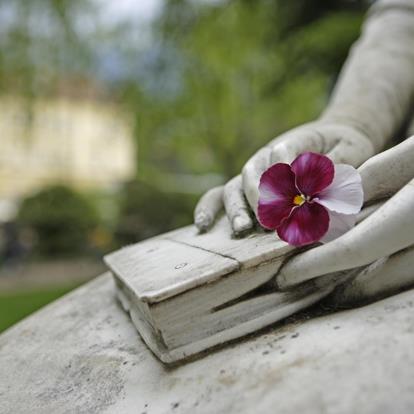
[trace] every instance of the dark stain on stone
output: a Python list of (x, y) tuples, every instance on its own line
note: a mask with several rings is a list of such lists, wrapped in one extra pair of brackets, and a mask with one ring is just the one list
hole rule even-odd
[(291, 338), (297, 338), (299, 335), (299, 333), (297, 332), (293, 334), (292, 333)]
[(175, 409), (179, 407), (179, 402), (176, 402), (172, 404), (172, 409)]
[(340, 326), (334, 326), (333, 330), (334, 329), (336, 330), (340, 329)]

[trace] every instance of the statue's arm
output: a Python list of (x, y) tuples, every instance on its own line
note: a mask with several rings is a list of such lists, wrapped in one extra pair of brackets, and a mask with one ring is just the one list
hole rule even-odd
[(363, 132), (372, 142), (377, 152), (382, 149), (387, 140), (399, 129), (409, 112), (414, 96), (414, 0), (382, 0), (372, 7), (364, 24), (361, 37), (353, 47), (349, 56), (342, 70), (329, 104), (321, 118), (325, 121), (340, 122), (353, 126)]

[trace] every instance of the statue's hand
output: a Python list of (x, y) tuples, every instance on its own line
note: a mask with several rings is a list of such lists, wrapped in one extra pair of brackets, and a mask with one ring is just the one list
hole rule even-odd
[(259, 181), (262, 173), (273, 164), (280, 162), (290, 163), (301, 153), (309, 151), (325, 154), (331, 158), (335, 163), (346, 163), (357, 167), (374, 154), (374, 149), (370, 141), (364, 134), (350, 126), (337, 123), (328, 123), (321, 121), (317, 121), (299, 127), (285, 133), (271, 141), (268, 145), (262, 148), (248, 160), (243, 169), (242, 173), (231, 180), (223, 187), (216, 187), (205, 194), (200, 200), (195, 210), (195, 224), (201, 230), (207, 230), (213, 223), (217, 215), (224, 206), (234, 232), (240, 234), (252, 228), (254, 223), (251, 217), (250, 211), (257, 212), (258, 192)]
[[(322, 275), (370, 264), (379, 259), (385, 258), (414, 245), (414, 136), (397, 146), (370, 159), (359, 168), (364, 189), (364, 197), (366, 202), (386, 197), (390, 197), (381, 207), (344, 235), (324, 245), (319, 246), (293, 257), (280, 270), (276, 277), (276, 284), (283, 289)], [(408, 256), (400, 254), (391, 262), (395, 264), (399, 257), (406, 261)]]

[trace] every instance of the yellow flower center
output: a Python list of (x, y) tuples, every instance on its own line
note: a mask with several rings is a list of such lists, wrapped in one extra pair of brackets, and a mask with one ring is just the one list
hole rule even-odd
[(301, 195), (296, 195), (293, 200), (293, 203), (296, 205), (301, 206), (306, 200), (307, 202), (307, 198), (304, 195), (300, 194)]

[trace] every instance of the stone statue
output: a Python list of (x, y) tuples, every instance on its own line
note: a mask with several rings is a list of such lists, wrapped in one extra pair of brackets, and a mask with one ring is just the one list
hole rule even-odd
[(377, 2), (371, 9), (364, 25), (361, 37), (353, 47), (341, 73), (328, 106), (319, 119), (289, 131), (274, 139), (247, 161), (241, 174), (228, 182), (225, 186), (212, 189), (201, 198), (195, 210), (195, 224), (202, 231), (208, 231), (219, 211), (224, 207), (235, 234), (242, 235), (253, 227), (254, 222), (250, 214), (250, 209), (257, 214), (258, 184), (262, 172), (275, 162), (291, 162), (300, 152), (311, 151), (327, 154), (334, 162), (347, 163), (359, 168), (363, 183), (366, 206), (381, 199), (386, 202), (378, 208), (367, 207), (366, 214), (370, 216), (343, 236), (325, 245), (317, 247), (296, 256), (285, 264), (276, 275), (276, 282), (279, 288), (283, 289), (319, 276), (361, 266), (372, 265), (364, 271), (336, 297), (337, 303), (364, 299), (390, 291), (391, 283), (394, 290), (414, 283), (414, 248), (414, 198), (414, 136), (380, 154), (383, 149), (392, 145), (392, 140), (400, 134), (412, 114), (414, 93), (414, 0), (383, 0)]

